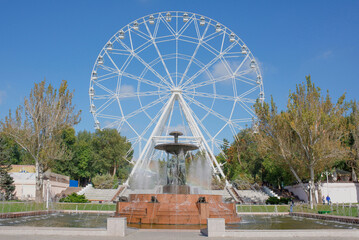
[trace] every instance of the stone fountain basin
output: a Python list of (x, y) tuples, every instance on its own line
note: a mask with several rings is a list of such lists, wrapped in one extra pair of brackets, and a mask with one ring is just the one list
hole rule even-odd
[(165, 151), (168, 153), (175, 155), (179, 155), (182, 151), (184, 155), (186, 153), (189, 151), (197, 150), (198, 148), (196, 145), (183, 143), (166, 143), (164, 144), (159, 144), (155, 146), (155, 149)]

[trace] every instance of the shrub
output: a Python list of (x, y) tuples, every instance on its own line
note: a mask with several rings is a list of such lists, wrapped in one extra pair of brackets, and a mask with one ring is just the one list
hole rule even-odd
[(0, 174), (0, 199), (3, 200), (12, 200), (14, 197), (15, 186), (13, 185), (14, 181), (10, 174), (5, 171), (1, 173)]
[(116, 179), (109, 174), (106, 174), (102, 175), (96, 175), (92, 180), (93, 185), (95, 188), (102, 189), (110, 189), (117, 188), (118, 184), (117, 179)]
[(287, 204), (292, 200), (289, 198), (282, 198), (278, 199), (277, 197), (270, 197), (266, 200), (266, 204), (276, 205), (283, 204)]
[(73, 193), (64, 198), (60, 199), (60, 202), (79, 203), (85, 203), (90, 202), (86, 199), (85, 195), (78, 195), (77, 193)]

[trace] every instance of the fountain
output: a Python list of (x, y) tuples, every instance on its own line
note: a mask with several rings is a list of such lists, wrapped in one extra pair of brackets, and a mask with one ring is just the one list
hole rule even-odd
[(206, 224), (207, 218), (224, 218), (227, 223), (236, 223), (240, 222), (241, 218), (237, 216), (235, 203), (222, 203), (222, 195), (198, 194), (191, 194), (190, 187), (186, 183), (185, 158), (186, 152), (199, 149), (196, 145), (183, 143), (178, 142), (178, 138), (183, 133), (176, 131), (170, 133), (174, 138), (174, 142), (156, 145), (155, 149), (167, 152), (167, 167), (166, 171), (167, 179), (167, 184), (162, 187), (162, 194), (130, 194), (128, 199), (123, 199), (117, 203), (116, 212), (116, 217), (126, 217), (128, 223), (145, 224), (163, 224), (167, 225), (172, 224)]

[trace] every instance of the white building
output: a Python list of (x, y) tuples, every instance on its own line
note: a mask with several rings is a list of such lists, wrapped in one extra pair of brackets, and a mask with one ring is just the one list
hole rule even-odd
[[(359, 203), (359, 183), (349, 182), (335, 182), (333, 183), (322, 183), (318, 186), (321, 190), (321, 195), (323, 196), (318, 196), (318, 190), (315, 192), (317, 200), (320, 198), (325, 197), (329, 195), (332, 203)], [(292, 186), (288, 186), (284, 188), (298, 196), (300, 200), (308, 202), (308, 198), (306, 193), (300, 185), (296, 185)], [(304, 184), (305, 188), (307, 188), (309, 184)]]
[[(11, 171), (9, 172), (11, 177), (13, 177), (14, 181), (15, 189), (15, 197), (20, 200), (34, 200), (36, 191), (36, 179), (35, 166), (31, 165), (13, 165)], [(70, 177), (50, 172), (52, 171), (48, 171), (44, 173), (44, 178), (43, 195), (46, 200), (47, 190), (49, 193), (49, 197), (52, 198), (57, 194), (69, 187), (69, 178)]]

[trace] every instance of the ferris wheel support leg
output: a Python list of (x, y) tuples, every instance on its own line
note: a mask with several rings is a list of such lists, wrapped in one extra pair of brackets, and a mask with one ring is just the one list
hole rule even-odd
[[(211, 165), (214, 172), (219, 171), (220, 174), (223, 179), (225, 179), (226, 186), (229, 185), (229, 184), (218, 162), (217, 161), (215, 156), (205, 140), (203, 135), (191, 114), (190, 110), (188, 106), (180, 93), (177, 93), (178, 97), (178, 101), (180, 106), (191, 129), (192, 133), (195, 137), (199, 137), (201, 140), (201, 145), (203, 146), (205, 154), (207, 155), (210, 160), (210, 165)], [(214, 161), (215, 167), (213, 164)], [(217, 174), (218, 178), (220, 177)]]
[(173, 107), (175, 100), (175, 94), (173, 94), (169, 100), (168, 100), (159, 120), (158, 121), (153, 131), (141, 153), (139, 158), (136, 162), (128, 178), (125, 183), (126, 186), (129, 186), (129, 182), (131, 178), (135, 173), (139, 166), (144, 164), (145, 161), (149, 161), (149, 158), (153, 151), (155, 144), (154, 137), (156, 136), (160, 136), (164, 130), (165, 126), (166, 123), (169, 117), (171, 110)]

